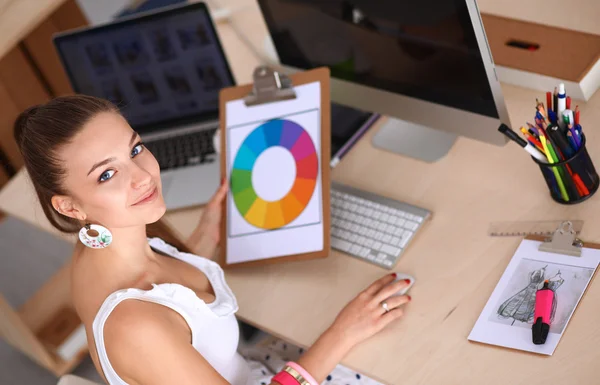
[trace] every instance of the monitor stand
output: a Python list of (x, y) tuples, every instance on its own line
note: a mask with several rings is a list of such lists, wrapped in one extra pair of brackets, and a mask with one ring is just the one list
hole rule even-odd
[(442, 158), (447, 154), (457, 138), (457, 135), (401, 120), (393, 118), (387, 118), (387, 120), (374, 136), (372, 142), (374, 146), (387, 151), (421, 160), (430, 163), (432, 163)]

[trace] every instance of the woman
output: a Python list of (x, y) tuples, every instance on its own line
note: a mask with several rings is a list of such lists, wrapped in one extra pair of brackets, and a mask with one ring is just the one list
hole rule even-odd
[[(227, 184), (223, 183), (208, 205), (187, 245), (196, 255), (184, 252), (188, 247), (173, 242), (180, 250), (157, 238), (147, 238), (147, 225), (155, 223), (165, 214), (158, 163), (116, 108), (109, 101), (87, 96), (77, 95), (58, 98), (22, 112), (15, 124), (15, 136), (44, 212), (53, 226), (66, 233), (79, 233), (81, 242), (75, 249), (72, 262), (72, 291), (75, 308), (85, 326), (92, 359), (98, 371), (109, 384), (212, 384), (255, 384), (259, 377), (256, 370), (270, 377), (265, 368), (246, 362), (237, 352), (239, 333), (234, 314), (237, 310), (235, 298), (223, 278), (223, 272), (217, 264), (201, 256), (213, 256), (218, 243), (221, 206), (227, 192)], [(405, 287), (405, 281), (393, 283), (395, 275), (391, 274), (376, 281), (347, 305), (332, 324), (306, 353), (277, 374), (272, 383), (286, 385), (298, 372), (314, 384), (322, 382), (344, 356), (357, 344), (371, 336), (402, 315), (401, 306), (411, 299), (406, 296), (389, 297)]]

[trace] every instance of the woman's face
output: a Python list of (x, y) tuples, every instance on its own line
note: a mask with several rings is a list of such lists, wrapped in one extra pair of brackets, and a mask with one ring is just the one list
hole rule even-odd
[(141, 140), (121, 115), (107, 112), (99, 114), (90, 120), (69, 144), (59, 149), (59, 155), (67, 170), (64, 186), (69, 193), (77, 216), (83, 213), (86, 222), (100, 224), (110, 229), (133, 226), (155, 222), (163, 215), (166, 209), (163, 199), (159, 165), (153, 155), (141, 144)]

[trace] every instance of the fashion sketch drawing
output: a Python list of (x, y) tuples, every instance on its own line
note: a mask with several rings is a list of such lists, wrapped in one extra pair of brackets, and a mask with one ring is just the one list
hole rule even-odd
[(556, 311), (558, 300), (557, 290), (562, 286), (565, 281), (562, 277), (560, 270), (552, 277), (546, 277), (547, 264), (545, 267), (530, 272), (529, 277), (529, 282), (523, 282), (524, 288), (505, 300), (498, 308), (497, 313), (499, 318), (506, 319), (512, 318), (511, 326), (517, 321), (525, 323), (532, 324), (534, 316), (536, 291), (543, 287), (544, 280), (548, 280), (548, 286), (554, 293), (554, 297), (552, 305), (551, 320), (553, 322)]

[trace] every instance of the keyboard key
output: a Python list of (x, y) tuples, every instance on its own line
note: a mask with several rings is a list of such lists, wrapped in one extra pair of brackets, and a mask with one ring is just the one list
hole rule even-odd
[(382, 254), (381, 252), (377, 254), (377, 261), (382, 262), (387, 259), (387, 255), (383, 253)]
[(361, 249), (360, 245), (354, 244), (351, 246), (350, 253), (358, 255)]
[(402, 249), (394, 247), (387, 244), (383, 244), (381, 248), (381, 251), (390, 255), (395, 256), (399, 255)]
[(403, 227), (406, 222), (406, 220), (402, 218), (398, 218), (398, 219), (395, 223), (396, 226)]
[(376, 256), (374, 254), (370, 253), (367, 255), (367, 259), (371, 261), (375, 261), (376, 260)]
[(386, 243), (390, 243), (392, 238), (389, 234), (385, 234), (382, 239), (382, 242)]
[(350, 243), (344, 240), (332, 237), (331, 240), (332, 247), (337, 249), (340, 250), (347, 252), (349, 251), (351, 247)]
[(354, 224), (351, 225), (351, 231), (357, 233), (359, 232), (360, 227), (359, 225), (354, 223)]
[(379, 223), (377, 226), (377, 230), (381, 231), (385, 231), (386, 226), (387, 225), (383, 223)]
[(356, 242), (360, 245), (366, 246), (364, 245), (366, 245), (366, 241), (367, 239), (363, 236), (359, 236)]
[(401, 241), (399, 245), (401, 248), (405, 248), (413, 233), (409, 231), (405, 231), (401, 239)]
[(190, 164), (191, 165), (200, 163), (201, 159), (201, 157), (199, 156), (192, 156), (194, 157), (189, 157), (187, 160), (188, 164)]
[(404, 216), (404, 212), (400, 210), (394, 209), (392, 215), (398, 218), (403, 218)]
[(371, 247), (372, 247), (375, 242), (373, 239), (367, 238), (365, 244), (365, 246), (370, 248)]
[(370, 249), (363, 247), (361, 247), (359, 252), (358, 254), (363, 258), (370, 254)]
[(396, 228), (395, 226), (391, 225), (387, 224), (389, 225), (386, 225), (385, 232), (388, 233), (393, 234)]
[(418, 223), (411, 221), (407, 221), (404, 227), (412, 231), (416, 231), (416, 230), (418, 227)]
[(371, 238), (375, 238), (374, 237), (376, 233), (376, 231), (372, 229), (369, 229), (367, 233), (367, 236)]
[(395, 232), (394, 230), (394, 235), (398, 237), (401, 237), (405, 230), (400, 228), (397, 228)]
[(382, 262), (387, 266), (390, 267), (393, 265), (393, 262), (389, 260), (386, 260)]
[(393, 245), (397, 245), (395, 246), (399, 245), (399, 244), (401, 240), (399, 237), (394, 237), (396, 236), (392, 237), (391, 242), (389, 242)]
[(423, 217), (417, 216), (413, 219), (418, 223), (422, 223), (424, 219)]
[(376, 232), (374, 236), (374, 239), (378, 240), (376, 241), (381, 241), (383, 239), (384, 235), (384, 234), (380, 232)]
[(384, 212), (381, 216), (381, 221), (387, 222), (389, 218), (389, 214), (385, 213)]
[(375, 241), (372, 247), (373, 250), (379, 251), (380, 249), (383, 245), (381, 242), (376, 241), (376, 243)]

